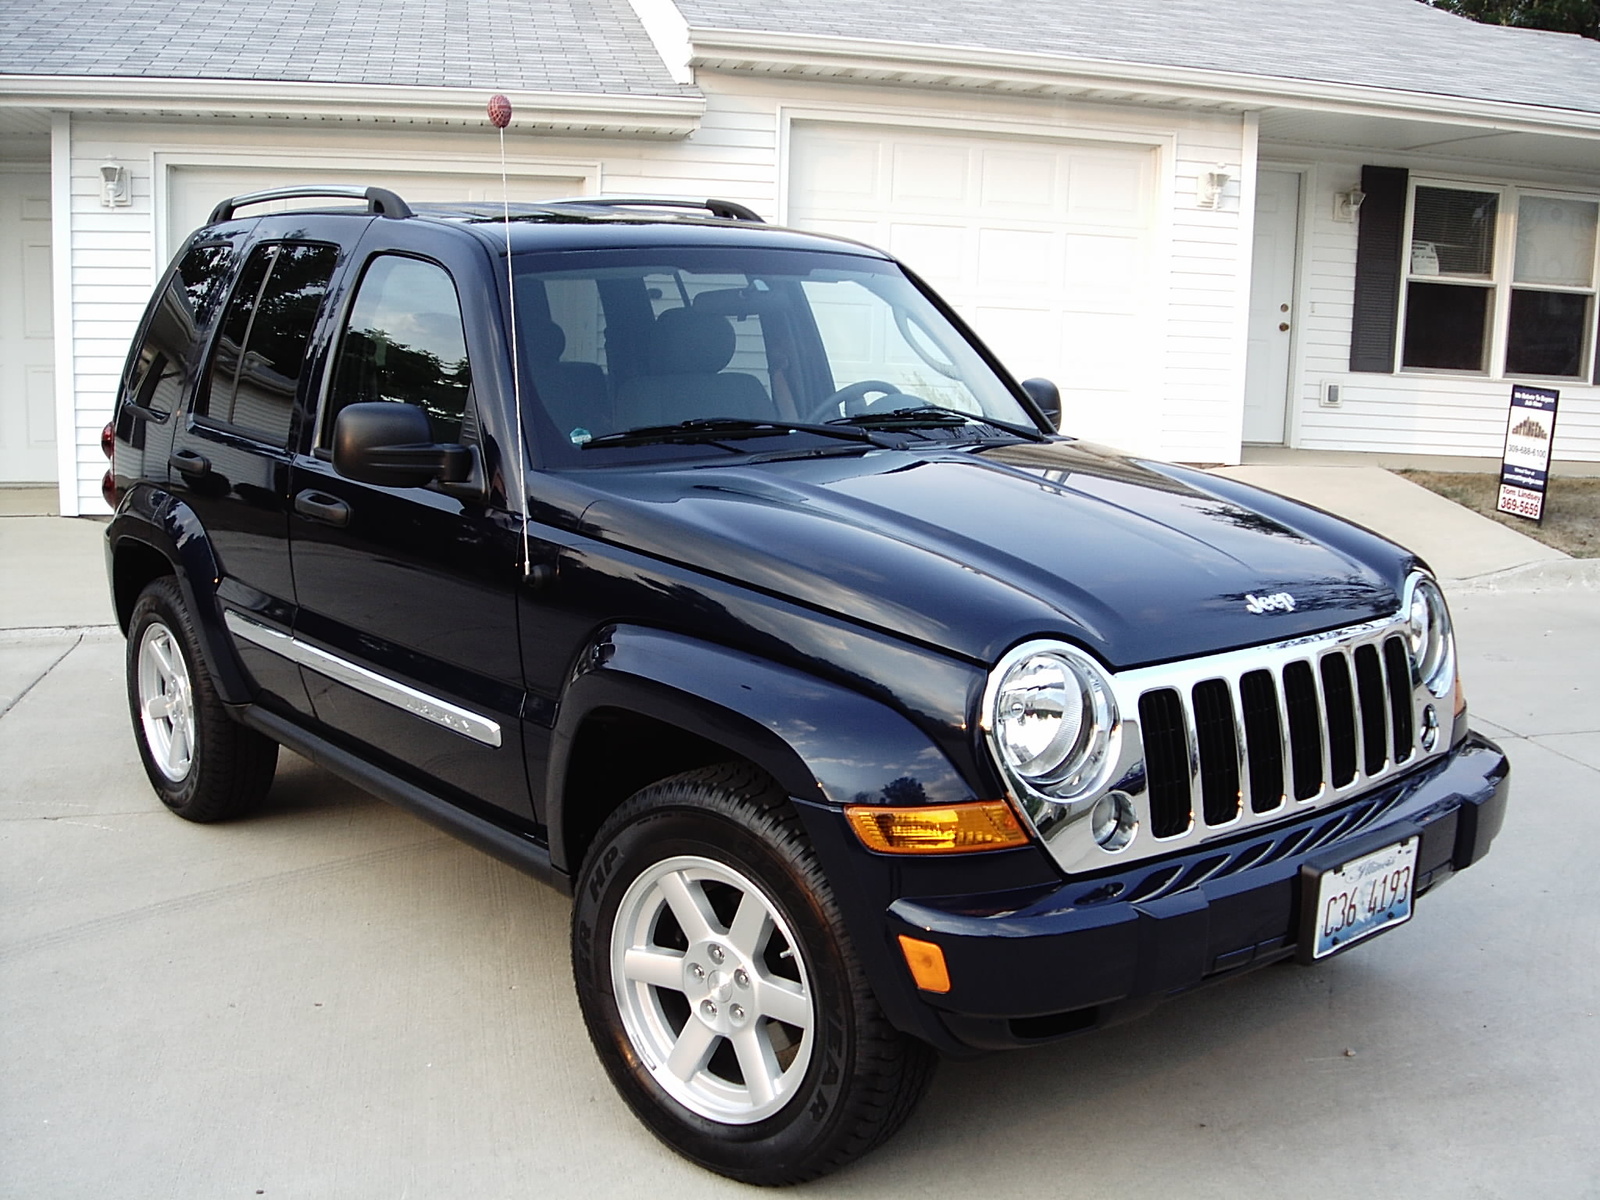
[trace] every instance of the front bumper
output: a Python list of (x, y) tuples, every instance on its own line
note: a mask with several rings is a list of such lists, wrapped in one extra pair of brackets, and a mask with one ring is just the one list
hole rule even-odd
[[(1126, 870), (1013, 891), (909, 898), (905, 890), (878, 911), (876, 935), (861, 929), (856, 935), (881, 1000), (895, 1023), (951, 1052), (1006, 1048), (1046, 1041), (1141, 1011), (1161, 998), (1295, 953), (1300, 920), (1302, 867), (1328, 864), (1375, 845), (1420, 833), (1415, 894), (1419, 898), (1453, 873), (1481, 859), (1503, 823), (1510, 767), (1497, 745), (1470, 734), (1452, 752), (1424, 768), (1334, 808), (1165, 859), (1146, 860)], [(894, 948), (901, 933), (940, 945), (948, 965), (952, 989), (943, 995), (917, 991)]]

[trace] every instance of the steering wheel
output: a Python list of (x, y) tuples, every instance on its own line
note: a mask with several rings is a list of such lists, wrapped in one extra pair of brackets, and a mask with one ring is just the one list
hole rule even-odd
[(901, 394), (901, 389), (891, 383), (879, 380), (868, 379), (855, 382), (837, 390), (823, 401), (816, 409), (812, 419), (821, 421), (836, 417), (846, 417), (868, 411), (878, 400), (867, 400), (868, 395), (880, 393), (879, 399)]

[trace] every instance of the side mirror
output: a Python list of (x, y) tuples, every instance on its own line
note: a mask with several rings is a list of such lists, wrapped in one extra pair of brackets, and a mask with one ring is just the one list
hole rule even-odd
[(1052, 431), (1059, 431), (1062, 411), (1059, 390), (1052, 381), (1042, 378), (1031, 378), (1021, 381), (1020, 387), (1045, 417)]
[(381, 401), (350, 404), (338, 413), (333, 432), (332, 462), (338, 474), (357, 481), (391, 487), (419, 487), (433, 482), (458, 483), (470, 478), (473, 467), (473, 452), (463, 445), (434, 443), (428, 418), (421, 408), (407, 403)]

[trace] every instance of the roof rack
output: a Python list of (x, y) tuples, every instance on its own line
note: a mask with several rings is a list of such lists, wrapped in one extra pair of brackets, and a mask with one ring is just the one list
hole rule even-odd
[(703, 210), (718, 218), (759, 223), (764, 223), (763, 218), (747, 206), (731, 201), (715, 199), (702, 200), (684, 197), (643, 196), (639, 197), (602, 195), (574, 197), (537, 202), (539, 207), (660, 208)]
[(220, 202), (211, 212), (208, 223), (215, 223), (231, 219), (238, 209), (250, 205), (280, 200), (319, 197), (325, 197), (366, 200), (368, 211), (380, 216), (399, 219), (413, 217), (414, 213), (410, 206), (394, 192), (386, 188), (345, 185), (323, 185), (286, 187), (245, 194)]

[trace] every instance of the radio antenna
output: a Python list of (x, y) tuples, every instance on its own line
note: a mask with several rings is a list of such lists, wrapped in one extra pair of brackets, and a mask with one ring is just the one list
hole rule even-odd
[(527, 463), (525, 421), (520, 386), (520, 369), (514, 276), (512, 265), (512, 252), (505, 142), (505, 131), (512, 117), (512, 105), (505, 95), (496, 93), (488, 102), (487, 111), (489, 118), (498, 131), (502, 184), (503, 226), (505, 235), (508, 311), (510, 331), (510, 347), (517, 440), (517, 484), (521, 509), (522, 574), (525, 582), (531, 575), (531, 553), (528, 526), (529, 519), (526, 468)]

